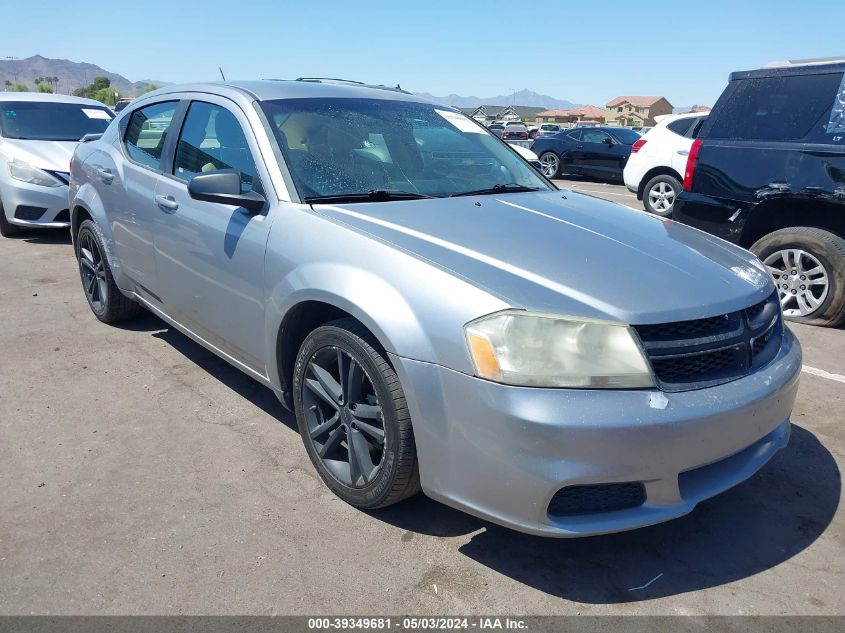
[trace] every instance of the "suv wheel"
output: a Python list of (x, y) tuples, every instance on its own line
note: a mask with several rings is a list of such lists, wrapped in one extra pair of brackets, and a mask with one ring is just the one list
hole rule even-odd
[(643, 201), (645, 210), (656, 215), (663, 217), (669, 217), (673, 210), (674, 204), (677, 194), (681, 191), (682, 187), (680, 182), (672, 176), (664, 174), (656, 176), (648, 181), (644, 188)]
[(835, 326), (845, 322), (845, 240), (831, 232), (811, 227), (793, 227), (772, 232), (759, 240), (750, 248), (763, 262), (773, 277), (777, 287), (785, 317), (794, 321), (823, 326)]
[(372, 335), (355, 320), (346, 317), (316, 329), (307, 336), (298, 354), (294, 371), (294, 397), (297, 422), (308, 455), (326, 485), (341, 499), (356, 507), (370, 509), (388, 506), (417, 493), (420, 489), (414, 438), (405, 397), (397, 376)]
[(560, 174), (560, 159), (553, 151), (547, 151), (540, 155), (539, 160), (542, 166), (542, 172), (545, 177), (550, 179), (557, 178)]
[(1, 202), (0, 203), (0, 234), (4, 237), (10, 237), (16, 234), (19, 230), (17, 226), (10, 223), (7, 219)]
[(108, 261), (105, 255), (104, 241), (99, 227), (91, 220), (86, 220), (81, 223), (75, 243), (77, 257), (84, 292), (91, 310), (100, 321), (108, 323), (124, 320), (135, 316), (141, 311), (141, 307), (122, 293), (114, 281)]

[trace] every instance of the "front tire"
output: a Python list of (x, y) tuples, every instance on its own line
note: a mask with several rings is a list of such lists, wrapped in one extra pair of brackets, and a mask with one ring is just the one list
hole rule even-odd
[(643, 190), (643, 202), (645, 210), (661, 217), (670, 217), (674, 207), (674, 203), (678, 193), (682, 190), (682, 186), (679, 180), (670, 175), (664, 174), (651, 178), (646, 184)]
[(346, 317), (317, 328), (306, 337), (297, 356), (293, 386), (295, 410), (299, 429), (308, 455), (325, 484), (342, 500), (358, 508), (373, 509), (391, 505), (417, 493), (420, 489), (414, 438), (406, 400), (397, 376), (374, 337), (357, 321)]
[(759, 257), (772, 275), (777, 287), (785, 317), (796, 322), (832, 327), (845, 323), (845, 239), (827, 231), (813, 227), (792, 227), (772, 232), (759, 240), (750, 249)]
[(2, 202), (0, 202), (0, 234), (4, 237), (11, 237), (15, 235), (19, 232), (19, 228), (8, 221), (5, 215), (5, 212), (2, 205)]
[(545, 177), (549, 179), (557, 178), (560, 176), (561, 162), (559, 157), (554, 151), (547, 151), (540, 155), (539, 160), (542, 166), (542, 172)]
[(75, 242), (76, 252), (84, 292), (90, 308), (96, 317), (104, 323), (111, 323), (135, 317), (141, 312), (141, 306), (122, 294), (115, 283), (107, 257), (101, 230), (92, 220), (88, 219), (81, 223)]

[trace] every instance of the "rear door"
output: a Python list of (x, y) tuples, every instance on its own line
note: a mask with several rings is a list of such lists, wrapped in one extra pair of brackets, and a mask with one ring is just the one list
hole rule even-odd
[(264, 257), (270, 222), (266, 213), (253, 214), (235, 206), (195, 200), (189, 196), (187, 185), (192, 176), (218, 169), (234, 169), (240, 173), (242, 191), (253, 190), (266, 195), (266, 188), (271, 186), (249, 123), (237, 105), (224, 98), (204, 95), (201, 100), (190, 101), (166, 176), (158, 184), (156, 198), (162, 212), (155, 236), (156, 259), (160, 277), (162, 298), (168, 314), (219, 349), (262, 376), (266, 370), (266, 349), (264, 343)]
[(153, 240), (154, 225), (160, 213), (155, 201), (155, 191), (162, 174), (162, 158), (179, 101), (172, 99), (151, 104), (135, 110), (121, 122), (121, 148), (112, 152), (114, 160), (104, 153), (96, 166), (96, 176), (101, 183), (98, 187), (114, 237), (116, 250), (124, 273), (139, 294), (153, 303), (159, 302)]

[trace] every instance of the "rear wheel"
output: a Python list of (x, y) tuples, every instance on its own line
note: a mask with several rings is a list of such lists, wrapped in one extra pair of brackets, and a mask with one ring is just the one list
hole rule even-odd
[(110, 323), (132, 318), (140, 313), (142, 307), (122, 294), (114, 281), (109, 263), (105, 255), (104, 241), (100, 229), (91, 219), (81, 222), (76, 241), (76, 254), (78, 261), (83, 289), (91, 310), (100, 321)]
[(762, 261), (772, 275), (776, 285), (785, 317), (794, 321), (823, 326), (835, 326), (845, 322), (845, 240), (830, 232), (812, 227), (791, 227), (768, 234), (756, 242), (751, 249)]
[(294, 372), (294, 396), (297, 421), (308, 455), (326, 485), (341, 499), (356, 507), (370, 509), (388, 506), (417, 493), (420, 489), (415, 446), (410, 417), (402, 388), (394, 371), (372, 335), (355, 320), (348, 318), (338, 320), (316, 329), (307, 336), (298, 354)]
[(663, 217), (667, 217), (671, 216), (677, 194), (681, 191), (681, 183), (675, 178), (669, 175), (663, 174), (654, 177), (648, 181), (643, 191), (643, 202), (645, 210), (656, 215)]
[(9, 237), (13, 236), (18, 233), (19, 230), (18, 227), (10, 223), (7, 219), (1, 201), (0, 204), (0, 234), (4, 237)]
[(560, 174), (560, 158), (553, 151), (547, 151), (540, 155), (539, 160), (542, 166), (542, 172), (545, 177), (550, 179), (557, 178)]

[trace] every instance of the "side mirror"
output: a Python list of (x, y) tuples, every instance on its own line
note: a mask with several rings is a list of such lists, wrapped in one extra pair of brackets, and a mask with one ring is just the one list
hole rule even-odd
[(603, 142), (609, 146), (615, 145), (614, 144), (613, 140), (609, 137), (606, 137)]
[(188, 192), (193, 199), (240, 207), (252, 212), (259, 212), (266, 203), (266, 199), (255, 191), (241, 192), (241, 182), (239, 173), (232, 169), (222, 169), (196, 175), (188, 182)]

